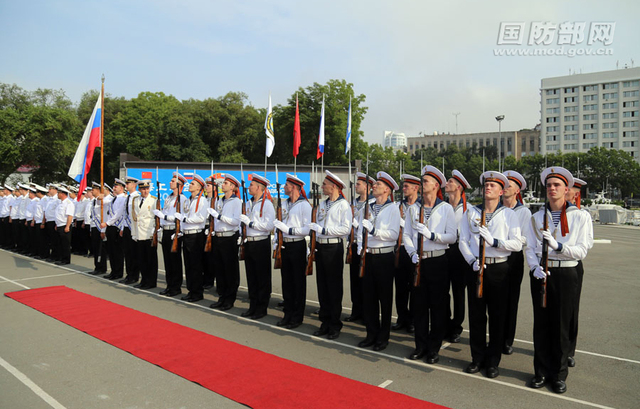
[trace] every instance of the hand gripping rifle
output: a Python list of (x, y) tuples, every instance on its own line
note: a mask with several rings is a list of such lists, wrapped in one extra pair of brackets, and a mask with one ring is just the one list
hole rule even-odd
[[(152, 240), (152, 247), (157, 247), (158, 243), (158, 233), (160, 229), (160, 218), (156, 216), (155, 219), (155, 228)], [(157, 193), (158, 197), (156, 201), (156, 208), (159, 212), (161, 210), (160, 199), (161, 195), (160, 194), (160, 186), (158, 172), (158, 168), (156, 168), (156, 185)]]
[[(542, 249), (541, 260), (540, 265), (545, 275), (541, 288), (541, 298), (542, 296), (541, 304), (542, 308), (546, 308), (547, 304), (547, 287), (548, 255), (548, 241), (543, 237), (542, 245)], [(548, 205), (548, 197), (545, 191), (544, 217), (543, 226), (543, 230), (548, 230), (549, 227), (547, 211)]]
[[(417, 236), (418, 240), (417, 247), (418, 261), (415, 266), (414, 279), (414, 287), (418, 287), (420, 285), (421, 271), (421, 263), (423, 251), (424, 241), (423, 235), (419, 232)], [(421, 175), (420, 185), (421, 189), (420, 190), (419, 223), (424, 224), (424, 207), (423, 186), (422, 177)]]
[[(313, 274), (313, 264), (315, 260), (316, 246), (316, 232), (313, 230), (311, 230), (310, 235), (310, 244), (308, 260), (306, 268), (305, 275), (309, 276)], [(318, 193), (318, 184), (314, 182), (312, 184), (313, 197), (312, 218), (312, 223), (316, 223), (317, 219), (317, 210), (319, 202)]]
[[(478, 258), (479, 266), (479, 270), (477, 273), (477, 286), (476, 293), (478, 298), (483, 298), (483, 278), (485, 266), (485, 250), (486, 244), (484, 238), (479, 234), (479, 253)], [(485, 188), (485, 180), (483, 176), (482, 181), (482, 208), (481, 215), (480, 226), (486, 226), (486, 211)]]
[[(362, 226), (362, 251), (360, 255), (360, 264), (359, 277), (363, 278), (365, 274), (366, 264), (366, 255), (368, 244), (368, 238), (369, 232)], [(367, 193), (365, 201), (365, 206), (363, 220), (369, 220), (370, 208), (368, 190), (368, 183), (367, 185)]]
[[(276, 229), (276, 247), (273, 254), (274, 262), (274, 269), (280, 269), (282, 265), (282, 256), (281, 252), (283, 245), (283, 233), (280, 229)], [(276, 165), (276, 177), (277, 199), (277, 203), (276, 216), (277, 220), (282, 221), (282, 211), (281, 204), (280, 185), (278, 177), (277, 163)]]
[[(209, 233), (206, 240), (204, 252), (211, 252), (212, 248), (212, 236), (214, 235), (215, 223), (215, 218), (209, 215)], [(217, 199), (218, 193), (217, 188), (217, 184), (215, 183), (215, 179), (212, 178), (212, 196), (210, 199), (210, 207), (215, 210), (215, 206)]]
[[(247, 237), (247, 231), (245, 223), (241, 223), (241, 242), (239, 248), (239, 260), (245, 260), (245, 244)], [(243, 167), (241, 162), (241, 176), (242, 198), (242, 214), (246, 216), (246, 208), (247, 198), (245, 186)]]

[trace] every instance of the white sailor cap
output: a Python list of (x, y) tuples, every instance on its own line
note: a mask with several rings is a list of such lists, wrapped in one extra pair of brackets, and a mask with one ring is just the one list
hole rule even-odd
[(63, 193), (67, 195), (70, 193), (68, 189), (65, 187), (61, 185), (58, 188), (58, 193)]
[(250, 179), (266, 187), (270, 185), (270, 181), (264, 177), (263, 177), (256, 173), (252, 173), (251, 175), (250, 173)]
[(203, 188), (205, 185), (205, 180), (201, 176), (196, 173), (193, 174), (192, 183), (193, 181), (198, 182)]
[(395, 180), (387, 173), (383, 171), (379, 171), (377, 174), (377, 181), (381, 181), (387, 185), (392, 191), (398, 190), (400, 188), (399, 187)]
[(326, 179), (338, 186), (339, 189), (341, 190), (346, 188), (346, 184), (338, 177), (334, 174), (328, 170), (325, 170), (326, 175)]
[(364, 173), (360, 172), (356, 172), (357, 180), (360, 180), (364, 182), (367, 182), (372, 185), (376, 182), (376, 180), (370, 176), (369, 176)]
[(574, 179), (570, 171), (562, 167), (557, 166), (553, 166), (545, 169), (541, 172), (541, 181), (544, 186), (546, 186), (546, 182), (548, 178), (554, 177), (559, 179), (563, 181), (568, 188), (572, 187), (574, 183)]
[(588, 184), (587, 182), (581, 179), (574, 177), (573, 180), (574, 180), (573, 187), (580, 189)]
[(104, 183), (104, 188), (110, 192), (111, 193), (113, 192), (112, 188), (106, 183)]
[(417, 185), (420, 185), (420, 178), (416, 177), (412, 175), (406, 174), (402, 174), (401, 177), (401, 179), (403, 182)]
[(136, 182), (139, 188), (150, 188), (152, 182), (148, 179), (141, 179), (143, 180), (139, 180)]
[(58, 190), (58, 186), (54, 183), (50, 183), (45, 186), (50, 190), (53, 189)]
[(229, 181), (236, 185), (236, 187), (238, 187), (240, 186), (240, 182), (233, 176), (230, 174), (225, 174), (225, 178), (224, 179)]
[(510, 182), (513, 181), (517, 185), (520, 190), (525, 190), (527, 186), (527, 183), (524, 177), (519, 173), (515, 171), (511, 170), (506, 170), (508, 171), (504, 171), (504, 175), (508, 178)]
[(184, 185), (185, 183), (186, 185), (187, 180), (185, 177), (178, 172), (173, 172), (172, 176), (173, 178), (177, 178), (180, 183)]
[(86, 194), (88, 192), (92, 191), (92, 188), (88, 186), (84, 189), (84, 192), (82, 192)]
[(114, 188), (116, 184), (117, 185), (121, 185), (122, 187), (126, 187), (126, 182), (121, 179), (117, 178), (115, 178), (114, 183)]
[(452, 172), (452, 178), (456, 180), (463, 188), (464, 189), (469, 189), (472, 187), (460, 171), (454, 169)]
[(442, 188), (446, 183), (446, 179), (440, 170), (439, 170), (435, 167), (431, 165), (426, 165), (422, 170), (422, 176), (426, 176), (425, 175), (433, 177), (440, 185)]
[(288, 173), (286, 175), (286, 181), (290, 182), (302, 188), (305, 184), (305, 182), (300, 179), (296, 176), (292, 174)]
[(69, 185), (68, 190), (73, 193), (78, 193), (78, 188), (75, 186), (70, 186)]
[(27, 186), (26, 189), (27, 190), (33, 193), (36, 193), (36, 188), (32, 186)]
[(488, 181), (495, 182), (501, 185), (503, 190), (509, 186), (509, 181), (505, 175), (499, 172), (495, 171), (486, 171), (480, 175), (480, 183), (482, 184), (488, 182)]
[(136, 183), (136, 185), (139, 181), (139, 179), (131, 176), (127, 176), (125, 179), (125, 182), (128, 183)]
[(33, 184), (36, 186), (34, 186), (36, 190), (42, 193), (47, 193), (48, 190), (44, 187), (37, 184)]
[(14, 188), (7, 184), (6, 185), (5, 183), (4, 188), (12, 192), (15, 190)]
[(91, 187), (94, 189), (100, 189), (101, 187), (100, 183), (93, 181)]

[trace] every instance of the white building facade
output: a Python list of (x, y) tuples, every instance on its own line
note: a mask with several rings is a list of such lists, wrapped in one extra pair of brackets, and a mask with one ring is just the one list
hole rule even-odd
[(407, 144), (407, 138), (405, 134), (391, 131), (384, 131), (384, 141), (383, 146), (384, 148), (388, 147), (392, 147), (393, 149), (406, 150)]

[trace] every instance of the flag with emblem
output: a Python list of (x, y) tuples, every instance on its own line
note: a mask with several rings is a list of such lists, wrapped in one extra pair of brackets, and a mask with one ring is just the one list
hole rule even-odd
[(318, 142), (317, 155), (317, 159), (319, 159), (323, 156), (324, 152), (325, 138), (325, 122), (324, 115), (325, 117), (325, 112), (324, 93), (323, 96), (321, 112), (321, 116), (319, 133)]
[(268, 109), (264, 127), (267, 138), (266, 143), (266, 149), (265, 156), (270, 157), (272, 153), (275, 146), (275, 141), (273, 125), (273, 117), (272, 110), (271, 95), (269, 93)]

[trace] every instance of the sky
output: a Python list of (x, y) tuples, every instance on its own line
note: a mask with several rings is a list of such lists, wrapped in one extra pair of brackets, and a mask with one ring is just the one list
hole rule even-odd
[[(640, 65), (640, 2), (633, 0), (611, 1), (522, 1), (344, 0), (339, 1), (249, 0), (130, 0), (124, 1), (0, 0), (0, 82), (13, 83), (30, 91), (38, 88), (63, 89), (74, 103), (78, 103), (83, 93), (100, 87), (101, 74), (106, 75), (105, 90), (112, 95), (133, 98), (143, 91), (164, 92), (182, 100), (216, 98), (231, 91), (244, 92), (253, 106), (265, 109), (271, 92), (273, 104), (284, 104), (297, 89), (337, 78), (353, 84), (355, 93), (366, 95), (367, 114), (361, 126), (366, 142), (382, 143), (384, 131), (404, 132), (408, 136), (441, 132), (460, 133), (497, 131), (496, 115), (505, 115), (501, 130), (510, 131), (533, 127), (540, 122), (540, 79)], [(496, 56), (494, 51), (508, 48), (518, 50), (581, 49), (585, 52), (602, 49), (610, 55), (558, 56)], [(606, 46), (601, 38), (588, 46), (592, 23), (616, 23)], [(500, 28), (512, 27), (513, 23), (522, 23), (522, 44), (497, 44), (502, 40), (514, 41), (514, 37), (500, 37)], [(573, 31), (576, 44), (559, 45), (560, 24), (575, 28), (584, 22), (584, 29)], [(533, 38), (534, 45), (528, 45), (531, 32), (544, 23), (553, 28)]]

